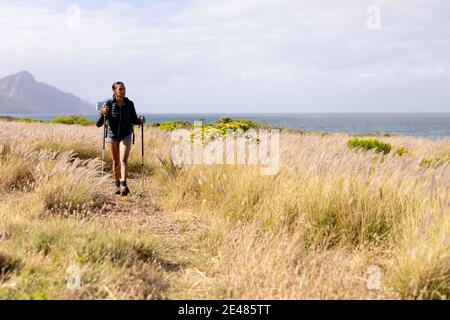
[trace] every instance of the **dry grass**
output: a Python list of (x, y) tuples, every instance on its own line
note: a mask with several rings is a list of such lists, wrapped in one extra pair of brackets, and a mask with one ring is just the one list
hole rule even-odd
[[(204, 165), (176, 166), (170, 161), (171, 135), (152, 128), (146, 128), (146, 153), (144, 171), (141, 167), (139, 134), (130, 159), (132, 196), (120, 202), (147, 213), (136, 219), (126, 214), (112, 220), (108, 218), (106, 204), (112, 201), (110, 177), (100, 175), (101, 130), (91, 127), (3, 122), (0, 128), (0, 261), (7, 269), (0, 281), (0, 298), (123, 298), (127, 299), (162, 298), (285, 299), (448, 299), (450, 294), (450, 165), (444, 161), (432, 166), (423, 165), (423, 159), (441, 159), (450, 156), (449, 139), (436, 141), (398, 136), (376, 138), (393, 146), (393, 151), (403, 146), (408, 152), (400, 156), (394, 152), (384, 156), (373, 151), (356, 151), (347, 149), (348, 135), (283, 132), (281, 138), (281, 169), (276, 176), (262, 176), (256, 166)], [(79, 264), (82, 274), (82, 290), (66, 290), (66, 267)], [(159, 234), (150, 231), (152, 218), (159, 211), (169, 221), (167, 227), (175, 225), (178, 231)], [(367, 286), (371, 265), (381, 269), (381, 286), (370, 291)]]

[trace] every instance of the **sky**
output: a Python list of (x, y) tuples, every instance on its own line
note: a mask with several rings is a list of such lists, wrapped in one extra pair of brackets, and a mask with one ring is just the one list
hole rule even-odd
[(38, 0), (0, 0), (0, 77), (24, 70), (30, 71), (37, 79), (93, 103), (111, 95), (111, 84), (116, 81), (124, 81), (127, 87), (127, 96), (134, 101), (138, 112), (173, 113), (237, 113), (354, 112), (450, 112), (450, 1), (444, 0), (236, 0), (69, 1)]

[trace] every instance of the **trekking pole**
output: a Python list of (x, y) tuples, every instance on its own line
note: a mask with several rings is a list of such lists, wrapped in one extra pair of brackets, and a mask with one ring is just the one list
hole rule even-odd
[(145, 119), (143, 123), (141, 123), (141, 131), (142, 137), (141, 141), (142, 157), (142, 173), (144, 169), (144, 127)]
[(104, 176), (104, 167), (105, 149), (105, 140), (107, 135), (106, 118), (104, 113), (103, 115), (103, 128), (104, 126), (103, 134), (103, 138), (102, 159), (102, 176)]

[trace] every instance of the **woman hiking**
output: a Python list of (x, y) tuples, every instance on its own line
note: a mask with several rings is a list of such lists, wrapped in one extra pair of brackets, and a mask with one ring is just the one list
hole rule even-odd
[(96, 122), (97, 127), (103, 126), (105, 121), (108, 123), (107, 132), (105, 140), (109, 147), (111, 153), (112, 163), (112, 169), (114, 174), (116, 190), (114, 194), (119, 194), (126, 197), (130, 191), (127, 185), (128, 173), (128, 159), (131, 148), (133, 131), (132, 128), (133, 125), (140, 125), (145, 123), (145, 116), (137, 117), (136, 111), (133, 102), (126, 97), (126, 89), (123, 82), (115, 82), (112, 87), (113, 93), (113, 98), (107, 101), (101, 110), (100, 117)]

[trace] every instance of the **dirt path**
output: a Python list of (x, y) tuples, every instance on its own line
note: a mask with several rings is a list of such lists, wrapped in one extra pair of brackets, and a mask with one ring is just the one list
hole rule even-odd
[[(202, 225), (197, 225), (182, 213), (178, 212), (166, 212), (160, 210), (159, 202), (163, 201), (162, 197), (156, 194), (141, 194), (137, 189), (135, 194), (131, 194), (127, 197), (115, 196), (110, 189), (104, 193), (107, 199), (101, 211), (101, 215), (96, 219), (109, 228), (122, 228), (156, 235), (168, 249), (164, 256), (164, 261), (162, 265), (169, 288), (166, 294), (165, 298), (170, 299), (176, 299), (183, 295), (186, 287), (190, 288), (199, 282), (199, 276), (200, 272), (195, 264), (195, 256), (198, 252), (198, 248), (195, 248), (196, 244), (192, 242), (192, 237), (196, 235), (202, 229)], [(129, 184), (133, 191), (132, 186), (140, 183), (139, 180), (132, 179)]]
[(173, 221), (169, 215), (133, 201), (129, 201), (127, 198), (118, 196), (117, 197), (111, 196), (105, 205), (102, 210), (102, 216), (110, 223), (129, 228), (137, 228), (141, 230), (145, 230), (154, 234), (164, 235), (170, 237), (176, 237), (180, 235), (180, 226)]

